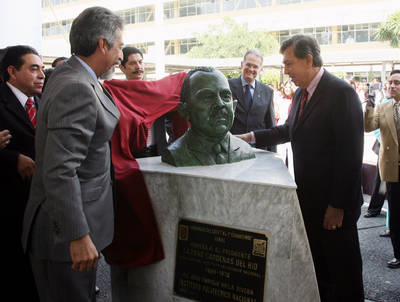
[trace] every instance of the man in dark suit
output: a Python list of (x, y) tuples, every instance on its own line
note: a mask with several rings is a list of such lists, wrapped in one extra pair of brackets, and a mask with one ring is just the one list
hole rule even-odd
[[(155, 121), (149, 131), (146, 147), (139, 151), (134, 153), (135, 158), (141, 158), (146, 157), (159, 156), (165, 149), (167, 145), (166, 130), (166, 117), (162, 116)], [(122, 72), (124, 73), (127, 80), (143, 80), (144, 76), (144, 70), (143, 55), (141, 51), (137, 48), (128, 46), (123, 48), (123, 53), (124, 57), (119, 66)]]
[(24, 249), (29, 253), (41, 301), (52, 302), (92, 302), (96, 300), (95, 293), (96, 270), (100, 252), (111, 243), (114, 231), (113, 196), (113, 168), (111, 164), (110, 140), (119, 118), (120, 114), (110, 95), (102, 87), (97, 78), (122, 58), (122, 36), (123, 24), (121, 18), (106, 8), (92, 7), (83, 11), (71, 24), (70, 39), (72, 57), (54, 70), (41, 100), (35, 140), (36, 152), (36, 167), (33, 179), (28, 203), (25, 210), (22, 239)]
[(302, 35), (296, 35), (283, 43), (280, 50), (284, 57), (283, 61), (285, 71), (299, 88), (294, 95), (292, 108), (285, 124), (265, 130), (259, 130), (239, 136), (248, 142), (254, 140), (257, 146), (262, 146), (290, 141), (293, 149), (294, 169), (297, 192), (312, 254), (322, 302), (329, 301), (342, 302), (353, 301), (364, 301), (362, 274), (362, 264), (356, 223), (359, 217), (362, 202), (361, 185), (361, 172), (363, 152), (363, 114), (357, 94), (351, 86), (323, 69), (319, 46), (314, 38)]
[[(36, 118), (36, 112), (38, 108), (39, 100), (37, 96), (41, 93), (44, 81), (43, 64), (41, 58), (35, 49), (28, 46), (10, 46), (2, 61), (2, 66), (1, 70), (4, 82), (0, 84), (0, 130), (8, 129), (12, 136), (8, 138), (5, 148), (0, 151), (0, 190), (3, 196), (5, 209), (2, 213), (1, 223), (2, 237), (6, 245), (2, 250), (3, 259), (8, 259), (4, 263), (6, 278), (5, 288), (11, 290), (10, 296), (14, 301), (24, 300), (28, 295), (30, 301), (38, 301), (35, 283), (33, 277), (28, 258), (23, 252), (20, 238), (22, 234), (22, 224), (25, 207), (28, 200), (30, 185), (35, 166), (35, 150), (34, 145)], [(14, 290), (17, 284), (24, 286), (19, 290)]]
[[(270, 128), (275, 126), (275, 117), (273, 103), (273, 90), (266, 85), (256, 80), (263, 66), (263, 57), (260, 51), (253, 49), (247, 51), (241, 64), (242, 75), (237, 78), (228, 80), (232, 94), (233, 99), (238, 101), (235, 111), (235, 116), (233, 125), (230, 131), (233, 134), (239, 134), (251, 131)], [(276, 146), (267, 146), (266, 150), (276, 152)]]

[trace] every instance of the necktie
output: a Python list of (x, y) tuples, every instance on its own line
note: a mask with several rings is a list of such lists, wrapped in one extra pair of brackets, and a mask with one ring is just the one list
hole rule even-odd
[(247, 84), (245, 86), (245, 102), (246, 110), (249, 110), (252, 102), (252, 96), (250, 90), (250, 86), (251, 85)]
[(25, 108), (30, 120), (34, 127), (36, 127), (36, 109), (34, 103), (34, 101), (30, 98), (28, 98)]
[[(398, 102), (397, 101), (394, 105), (394, 119), (396, 124), (398, 124), (400, 123), (400, 107), (399, 109), (400, 103)], [(397, 125), (395, 126), (398, 127)]]
[(305, 89), (302, 96), (300, 103), (300, 107), (298, 117), (300, 117), (307, 102), (308, 95), (308, 91)]

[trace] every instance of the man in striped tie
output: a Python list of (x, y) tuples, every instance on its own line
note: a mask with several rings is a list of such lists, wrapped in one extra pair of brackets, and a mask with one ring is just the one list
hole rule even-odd
[[(13, 300), (25, 300), (25, 295), (30, 297), (30, 301), (38, 301), (35, 284), (32, 275), (28, 259), (23, 252), (21, 243), (22, 223), (25, 206), (28, 199), (31, 180), (35, 166), (35, 152), (34, 143), (37, 108), (44, 81), (43, 65), (42, 60), (36, 50), (29, 46), (18, 45), (7, 48), (1, 64), (1, 71), (4, 82), (0, 84), (0, 131), (8, 129), (11, 136), (6, 146), (0, 150), (0, 189), (2, 193), (3, 208), (1, 220), (1, 235), (7, 247), (2, 249), (2, 254), (7, 260), (4, 264), (5, 272), (7, 276), (4, 288), (9, 290)], [(17, 284), (23, 284), (23, 290), (11, 289)]]

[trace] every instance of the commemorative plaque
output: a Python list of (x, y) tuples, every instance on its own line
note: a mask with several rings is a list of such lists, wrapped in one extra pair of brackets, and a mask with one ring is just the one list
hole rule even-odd
[(203, 223), (186, 219), (180, 219), (178, 226), (178, 235), (174, 283), (174, 294), (180, 296), (198, 301), (219, 302), (237, 301), (242, 302), (262, 302), (264, 297), (268, 242), (268, 238), (266, 234), (239, 229)]

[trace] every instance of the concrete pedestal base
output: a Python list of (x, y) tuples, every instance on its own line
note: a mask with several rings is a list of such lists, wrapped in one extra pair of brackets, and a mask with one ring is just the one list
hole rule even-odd
[(265, 233), (269, 235), (264, 301), (273, 302), (315, 302), (320, 301), (314, 268), (296, 193), (296, 186), (283, 163), (277, 156), (270, 152), (256, 151), (256, 158), (237, 163), (211, 166), (182, 167), (177, 168), (161, 162), (160, 157), (146, 158), (138, 160), (148, 188), (159, 225), (167, 259), (153, 265), (132, 269), (132, 285), (137, 293), (133, 301), (151, 302), (190, 301), (173, 295), (173, 288), (178, 218), (184, 218)]

